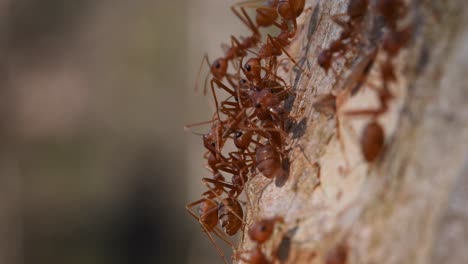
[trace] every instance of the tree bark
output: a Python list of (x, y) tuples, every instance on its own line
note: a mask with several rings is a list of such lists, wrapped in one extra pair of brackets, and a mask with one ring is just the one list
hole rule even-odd
[[(395, 96), (387, 112), (378, 119), (385, 132), (385, 148), (378, 160), (371, 163), (365, 162), (360, 151), (360, 138), (363, 127), (371, 118), (345, 115), (344, 110), (373, 109), (379, 106), (373, 86), (378, 88), (381, 83), (378, 67), (373, 67), (366, 82), (357, 95), (348, 98), (336, 113), (327, 114), (313, 106), (320, 96), (328, 94), (354, 76), (353, 72), (375, 43), (380, 43), (383, 33), (379, 18), (372, 9), (363, 24), (362, 44), (354, 52), (350, 67), (337, 67), (338, 75), (326, 74), (316, 63), (317, 52), (339, 36), (341, 30), (331, 19), (331, 15), (345, 12), (348, 1), (335, 0), (331, 1), (306, 1), (306, 9), (299, 19), (299, 31), (290, 48), (291, 55), (297, 59), (310, 77), (291, 67), (284, 67), (281, 74), (293, 85), (294, 96), (285, 104), (292, 107), (291, 113), (296, 119), (290, 130), (290, 170), (287, 178), (270, 180), (262, 176), (253, 178), (248, 185), (247, 192), (252, 203), (248, 205), (248, 216), (244, 234), (254, 220), (282, 215), (286, 223), (277, 225), (273, 236), (262, 248), (266, 255), (283, 263), (468, 263), (468, 252), (464, 250), (468, 244), (468, 207), (463, 205), (468, 199), (466, 192), (468, 185), (468, 95), (468, 39), (467, 16), (462, 15), (468, 10), (465, 0), (437, 1), (410, 1), (407, 17), (414, 27), (410, 44), (396, 58), (397, 83), (389, 87)], [(247, 251), (255, 245), (243, 234), (239, 250)], [(331, 258), (341, 255), (343, 262), (331, 262)], [(383, 60), (379, 50), (375, 66)]]

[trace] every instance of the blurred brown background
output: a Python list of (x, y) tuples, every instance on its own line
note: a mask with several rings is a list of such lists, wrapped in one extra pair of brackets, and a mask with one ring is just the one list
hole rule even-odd
[[(0, 116), (0, 234), (0, 263), (49, 263), (217, 263), (221, 260), (196, 222), (185, 211), (184, 205), (199, 198), (203, 189), (200, 178), (207, 174), (203, 167), (201, 138), (183, 130), (183, 125), (209, 119), (211, 110), (209, 98), (193, 92), (195, 77), (204, 51), (212, 58), (222, 55), (221, 42), (228, 42), (230, 34), (245, 35), (247, 31), (228, 10), (234, 2), (214, 0), (193, 1), (185, 0), (162, 1), (156, 0), (0, 0)], [(205, 133), (208, 127), (194, 127), (195, 132)]]

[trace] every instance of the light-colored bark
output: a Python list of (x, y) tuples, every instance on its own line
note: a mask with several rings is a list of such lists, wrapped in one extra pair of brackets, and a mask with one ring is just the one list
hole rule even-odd
[[(359, 149), (359, 138), (363, 127), (370, 118), (345, 116), (341, 112), (352, 109), (373, 108), (378, 106), (374, 91), (368, 88), (371, 82), (375, 87), (381, 83), (377, 66), (373, 68), (364, 89), (347, 101), (338, 111), (339, 131), (338, 136), (335, 116), (319, 113), (312, 105), (320, 94), (329, 94), (336, 78), (338, 86), (351, 77), (355, 66), (339, 70), (341, 77), (335, 78), (330, 72), (327, 76), (316, 64), (316, 52), (338, 37), (340, 28), (332, 22), (330, 15), (345, 12), (347, 1), (336, 0), (332, 1), (306, 1), (307, 8), (299, 20), (300, 30), (290, 49), (311, 77), (290, 69), (281, 73), (294, 84), (295, 94), (292, 113), (298, 121), (292, 129), (290, 174), (286, 181), (278, 179), (272, 181), (262, 177), (253, 177), (247, 189), (253, 204), (248, 206), (248, 223), (260, 218), (282, 215), (287, 223), (278, 226), (272, 239), (263, 246), (268, 256), (277, 251), (280, 260), (289, 263), (323, 263), (327, 255), (341, 245), (348, 245), (347, 263), (468, 263), (468, 252), (464, 251), (468, 242), (468, 211), (464, 205), (466, 201), (468, 149), (468, 48), (468, 33), (466, 16), (467, 4), (463, 0), (441, 1), (412, 1), (409, 15), (415, 26), (412, 43), (401, 52), (395, 63), (399, 82), (391, 88), (395, 95), (388, 112), (379, 119), (385, 130), (385, 151), (380, 159), (372, 165), (364, 162)], [(354, 66), (359, 63), (371, 46), (367, 33), (363, 33), (365, 44), (356, 51)], [(254, 246), (247, 236), (243, 236), (239, 250), (248, 250)], [(364, 28), (369, 31), (376, 20), (366, 19)], [(318, 168), (313, 162), (320, 164), (321, 185), (315, 189), (318, 182)], [(382, 61), (379, 53), (375, 65)]]

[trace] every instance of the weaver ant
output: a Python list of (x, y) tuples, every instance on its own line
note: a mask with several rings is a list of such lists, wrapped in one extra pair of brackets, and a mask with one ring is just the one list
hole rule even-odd
[[(380, 106), (376, 109), (368, 109), (347, 111), (345, 114), (351, 116), (371, 116), (372, 120), (365, 126), (361, 136), (360, 145), (361, 143), (361, 150), (366, 161), (370, 163), (374, 161), (379, 157), (383, 150), (385, 142), (385, 135), (384, 130), (381, 125), (377, 122), (377, 118), (388, 111), (389, 107), (389, 101), (394, 98), (388, 87), (388, 83), (391, 82), (396, 81), (396, 76), (393, 65), (390, 58), (396, 55), (403, 46), (406, 45), (410, 36), (411, 26), (401, 31), (387, 35), (397, 38), (396, 40), (391, 37), (385, 38), (382, 44), (382, 48), (387, 54), (387, 59), (380, 66), (380, 70), (383, 86), (377, 90)], [(360, 79), (358, 89), (362, 84), (364, 79)], [(371, 65), (365, 67), (367, 74)]]
[[(221, 194), (215, 192), (215, 190), (210, 189), (203, 194), (201, 199), (186, 205), (186, 209), (190, 215), (196, 219), (200, 224), (203, 230), (207, 235), (210, 241), (223, 259), (224, 263), (228, 263), (223, 253), (216, 243), (211, 234), (212, 233), (221, 239), (233, 248), (235, 248), (233, 244), (217, 226), (219, 220), (220, 221), (224, 231), (229, 235), (235, 234), (241, 227), (243, 222), (237, 220), (242, 219), (242, 208), (238, 202), (238, 201), (229, 197), (224, 199), (219, 203), (213, 200)], [(192, 208), (197, 205), (199, 205), (198, 211), (198, 215), (192, 212)]]
[(360, 110), (349, 111), (345, 114), (357, 116), (362, 115), (372, 116), (372, 120), (365, 126), (361, 136), (361, 149), (364, 157), (367, 162), (373, 162), (379, 157), (383, 150), (385, 142), (385, 135), (384, 130), (381, 125), (376, 121), (378, 117), (388, 111), (389, 105), (389, 101), (393, 99), (393, 95), (388, 88), (388, 83), (393, 82), (397, 80), (393, 64), (391, 60), (393, 57), (397, 56), (401, 48), (407, 45), (411, 37), (413, 29), (412, 24), (401, 30), (396, 29), (397, 23), (397, 19), (406, 13), (404, 2), (399, 0), (395, 1), (382, 0), (378, 0), (376, 5), (378, 11), (385, 19), (390, 28), (382, 42), (382, 49), (387, 55), (386, 60), (380, 65), (381, 77), (383, 85), (378, 91), (378, 95), (380, 107), (376, 109)]
[[(335, 76), (337, 76), (336, 71), (332, 67), (332, 63), (335, 58), (340, 57), (344, 57), (350, 47), (351, 44), (356, 44), (358, 35), (356, 31), (367, 11), (368, 7), (368, 0), (351, 0), (348, 5), (346, 13), (342, 14), (336, 14), (331, 19), (343, 29), (341, 33), (339, 38), (331, 42), (328, 48), (325, 49), (320, 52), (317, 57), (317, 61), (318, 65), (324, 69), (327, 74), (330, 67), (334, 72)], [(341, 16), (348, 16), (348, 21), (339, 20)]]
[[(227, 80), (234, 86), (234, 76), (227, 73), (228, 67), (229, 62), (237, 58), (247, 56), (247, 50), (258, 45), (261, 39), (261, 35), (256, 25), (252, 21), (248, 15), (243, 7), (241, 8), (242, 15), (233, 7), (231, 7), (232, 12), (254, 33), (250, 36), (245, 38), (240, 42), (235, 36), (231, 36), (231, 46), (226, 51), (224, 56), (217, 59), (210, 63), (207, 54), (205, 54), (200, 65), (196, 80), (195, 89), (196, 91), (198, 88), (198, 84), (202, 66), (205, 61), (208, 65), (211, 73), (215, 79), (220, 80), (227, 76)], [(204, 85), (204, 89), (203, 93), (206, 94), (206, 86), (209, 75), (207, 75), (205, 79)]]

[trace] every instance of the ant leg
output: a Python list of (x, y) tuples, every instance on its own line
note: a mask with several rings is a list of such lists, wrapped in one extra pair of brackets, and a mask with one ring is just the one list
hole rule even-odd
[(221, 112), (228, 116), (228, 118), (233, 118), (237, 115), (240, 110), (239, 106), (238, 108), (238, 103), (232, 102), (227, 102), (225, 101), (221, 103)]
[(370, 109), (356, 110), (352, 110), (344, 112), (344, 115), (351, 116), (371, 116), (376, 117), (384, 112), (383, 109), (384, 111), (383, 107), (381, 107), (377, 109)]
[[(220, 195), (216, 194), (214, 190), (212, 190), (208, 183), (211, 183), (219, 186), (223, 186), (232, 189), (230, 190), (235, 190), (239, 189), (235, 186), (226, 182), (208, 178), (203, 178), (203, 183), (209, 188), (210, 188), (217, 198), (221, 198)], [(217, 234), (217, 236), (224, 240), (227, 243), (234, 247), (234, 246), (231, 241), (225, 237), (224, 233), (221, 230), (219, 233), (215, 232), (220, 230), (216, 228), (217, 229), (212, 231)], [(242, 222), (245, 224), (243, 218), (234, 211), (229, 208), (228, 208), (231, 213)], [(236, 199), (238, 197), (231, 197), (232, 199)]]
[[(208, 178), (202, 178), (203, 183), (211, 183), (215, 185), (215, 186), (219, 186), (228, 188), (232, 190), (237, 188), (233, 185), (229, 183), (222, 181), (214, 179)], [(209, 187), (208, 184), (207, 186)]]
[(216, 83), (218, 87), (224, 90), (228, 93), (234, 97), (236, 97), (236, 93), (220, 81), (220, 80), (213, 78), (210, 82), (213, 90), (214, 92), (214, 87), (213, 83)]
[[(261, 7), (262, 5), (256, 2), (261, 2), (264, 0), (246, 0), (239, 2), (233, 5), (235, 6), (237, 6), (253, 8)], [(256, 3), (258, 4), (255, 4)]]
[(190, 124), (184, 126), (184, 130), (190, 130), (191, 127), (199, 126), (201, 125), (210, 124), (214, 122), (214, 120), (208, 120), (210, 121), (206, 121)]
[(259, 36), (260, 36), (260, 33), (257, 26), (255, 24), (245, 10), (245, 8), (243, 7), (241, 7), (241, 10), (244, 16), (247, 20), (248, 24), (248, 26), (252, 31), (254, 35)]
[(226, 73), (226, 79), (232, 87), (236, 87), (238, 86), (234, 80), (236, 78), (238, 78), (238, 76), (232, 74)]
[(234, 251), (235, 248), (235, 245), (227, 238), (223, 231), (219, 229), (220, 228), (216, 226), (213, 230), (214, 235), (215, 234), (226, 243), (231, 246), (231, 247)]
[(210, 83), (211, 88), (213, 97), (215, 102), (216, 111), (216, 115), (218, 120), (221, 120), (219, 112), (219, 105), (218, 101), (214, 87), (213, 82), (214, 80), (218, 81), (217, 80), (213, 78)]
[(233, 118), (232, 122), (228, 124), (225, 135), (226, 137), (226, 134), (229, 134), (229, 132), (235, 124), (239, 124), (238, 123), (243, 121), (247, 119), (249, 120), (252, 118), (250, 117), (245, 117), (241, 119), (240, 118), (246, 113), (247, 109), (245, 108), (241, 108), (241, 111), (234, 117)]
[[(216, 194), (214, 190), (207, 184), (210, 183), (220, 186), (223, 186), (231, 189), (232, 190), (237, 190), (236, 186), (233, 185), (226, 182), (208, 178), (203, 178), (202, 180), (205, 185), (214, 193), (216, 197), (220, 198), (220, 195)], [(232, 246), (233, 246), (232, 242), (228, 240), (228, 239), (224, 237), (224, 233), (222, 231), (219, 233), (217, 233), (217, 236), (224, 240), (224, 241)], [(242, 222), (244, 223), (244, 219), (235, 212), (229, 208), (228, 208), (231, 213)], [(234, 197), (233, 199), (237, 198), (238, 197)]]
[(286, 55), (295, 65), (301, 72), (310, 78), (311, 77), (310, 73), (306, 73), (304, 69), (302, 69), (302, 68), (286, 50), (270, 35), (267, 36), (267, 37), (270, 41), (272, 45), (279, 49), (286, 54)]
[[(211, 64), (209, 60), (208, 55), (205, 53), (200, 64), (197, 75), (195, 82), (195, 92), (199, 91), (198, 90), (198, 85), (200, 78), (201, 70), (204, 62), (206, 62), (209, 69), (211, 66)], [(203, 93), (204, 94), (206, 94), (206, 87), (207, 79), (209, 75), (209, 72), (205, 78)]]
[[(277, 132), (281, 134), (282, 136), (287, 137), (287, 135), (285, 131), (278, 128), (274, 128), (256, 127), (239, 127), (239, 129), (248, 130), (250, 130), (260, 132)], [(268, 138), (268, 136), (262, 135), (262, 137)], [(259, 145), (263, 145), (261, 144), (259, 143)]]
[(231, 35), (230, 40), (231, 38), (231, 47), (242, 47), (241, 43), (239, 41), (235, 36)]
[[(201, 225), (202, 228), (208, 237), (213, 246), (214, 246), (222, 258), (224, 263), (227, 264), (228, 264), (227, 260), (224, 254), (219, 247), (212, 236), (211, 236), (210, 232), (206, 226), (197, 215), (193, 212), (192, 212), (191, 208), (196, 205), (200, 203), (204, 200), (202, 199), (198, 201), (187, 205), (186, 204), (186, 209), (190, 215), (196, 219)], [(220, 236), (217, 234), (216, 234), (216, 235)]]
[(257, 28), (253, 22), (252, 21), (250, 17), (246, 12), (244, 6), (241, 6), (240, 8), (242, 13), (241, 15), (237, 9), (236, 11), (234, 4), (231, 8), (232, 12), (251, 30), (254, 34), (255, 35), (260, 35), (260, 34)]

